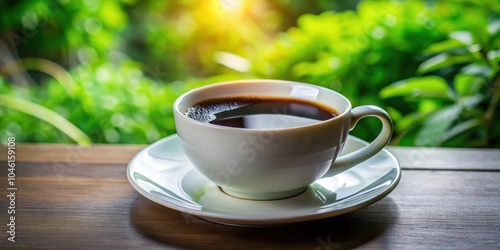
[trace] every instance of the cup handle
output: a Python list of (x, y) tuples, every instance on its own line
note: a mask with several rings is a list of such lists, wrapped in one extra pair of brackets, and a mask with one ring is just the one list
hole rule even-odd
[(386, 146), (391, 139), (393, 128), (392, 122), (390, 117), (386, 111), (376, 106), (368, 105), (353, 108), (351, 112), (351, 125), (350, 130), (352, 130), (360, 119), (371, 116), (379, 119), (382, 123), (382, 128), (379, 134), (375, 140), (366, 146), (358, 150), (337, 158), (334, 162), (325, 176), (332, 176), (347, 170), (352, 167), (368, 159), (376, 154)]

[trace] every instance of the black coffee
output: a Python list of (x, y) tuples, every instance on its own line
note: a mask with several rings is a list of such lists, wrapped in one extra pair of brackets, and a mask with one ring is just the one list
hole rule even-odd
[(291, 98), (271, 97), (234, 97), (230, 98), (218, 98), (210, 99), (200, 102), (189, 108), (186, 114), (189, 118), (199, 121), (223, 126), (254, 129), (260, 129), (281, 128), (302, 126), (333, 118), (338, 115), (337, 111), (332, 108), (326, 106), (315, 102), (304, 100)]

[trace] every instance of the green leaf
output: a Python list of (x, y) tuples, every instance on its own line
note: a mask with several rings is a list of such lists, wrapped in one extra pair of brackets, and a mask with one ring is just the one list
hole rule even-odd
[(489, 66), (475, 63), (470, 63), (472, 64), (467, 65), (461, 69), (461, 73), (469, 75), (472, 75), (476, 77), (482, 77), (486, 78), (489, 77), (492, 72), (492, 70)]
[(450, 128), (447, 132), (443, 134), (442, 139), (443, 142), (460, 135), (461, 134), (475, 127), (478, 127), (482, 125), (483, 120), (478, 118), (477, 119), (473, 119), (465, 121), (461, 123), (457, 124)]
[(454, 39), (466, 45), (471, 45), (474, 43), (474, 39), (472, 34), (468, 31), (454, 31), (456, 32), (451, 32), (449, 36), (453, 39)]
[(424, 122), (423, 126), (419, 131), (415, 140), (416, 146), (431, 147), (435, 147), (441, 145), (445, 138), (445, 135), (448, 131), (451, 126), (459, 116), (462, 110), (461, 105), (454, 104), (456, 105), (449, 106), (438, 111), (429, 116), (429, 118)]
[(492, 61), (494, 63), (498, 63), (500, 60), (500, 49), (498, 50), (493, 50), (488, 52), (487, 56), (488, 60)]
[(76, 142), (80, 145), (85, 146), (92, 144), (92, 140), (82, 131), (66, 119), (55, 112), (48, 109), (38, 104), (34, 103), (15, 97), (0, 94), (0, 104), (8, 108), (14, 109), (27, 114), (31, 115), (49, 123), (67, 135)]
[(400, 96), (407, 97), (430, 98), (453, 99), (453, 95), (446, 82), (443, 78), (435, 76), (425, 76), (419, 77), (411, 78), (393, 83), (383, 88), (380, 93), (381, 98), (387, 99), (388, 98)]
[(419, 65), (418, 70), (417, 70), (420, 74), (424, 74), (433, 71), (446, 67), (457, 64), (470, 62), (474, 61), (474, 57), (470, 54), (464, 54), (446, 53), (442, 53), (428, 59)]
[(474, 75), (466, 74), (457, 74), (454, 79), (454, 88), (459, 97), (464, 97), (469, 96), (477, 94), (480, 90), (482, 85), (483, 85), (484, 81), (483, 79)]
[(460, 48), (464, 48), (468, 47), (461, 42), (454, 39), (449, 39), (444, 41), (435, 43), (430, 45), (427, 49), (425, 49), (424, 53), (429, 54), (435, 54), (444, 52), (450, 50)]
[(498, 20), (494, 20), (489, 23), (487, 29), (488, 33), (491, 35), (499, 34), (500, 32), (500, 19), (496, 19)]
[(409, 129), (417, 125), (422, 123), (422, 121), (430, 114), (423, 112), (415, 112), (405, 116), (401, 119), (396, 122), (395, 123), (395, 129), (397, 132), (401, 132)]
[(476, 95), (460, 98), (459, 103), (462, 107), (470, 109), (472, 109), (474, 108), (482, 102), (486, 97), (485, 95), (481, 94), (476, 94)]
[(489, 36), (490, 37), (486, 49), (490, 50), (493, 49), (498, 49), (500, 44), (500, 19), (498, 19), (491, 22), (490, 23), (487, 28)]

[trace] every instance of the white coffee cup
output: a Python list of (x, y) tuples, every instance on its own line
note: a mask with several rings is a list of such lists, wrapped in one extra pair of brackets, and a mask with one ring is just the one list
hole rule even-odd
[[(297, 195), (306, 189), (308, 185), (326, 175), (330, 176), (343, 171), (370, 158), (384, 148), (390, 140), (393, 128), (389, 115), (381, 108), (369, 105), (352, 108), (348, 99), (333, 90), (304, 83), (276, 80), (240, 80), (209, 85), (192, 90), (179, 97), (174, 104), (174, 114), (176, 129), (183, 148), (188, 158), (197, 170), (221, 188), (225, 193), (238, 198), (261, 200), (281, 199)], [(195, 120), (186, 116), (187, 109), (208, 98), (243, 97), (271, 97), (304, 99), (332, 107), (339, 112), (337, 117), (307, 125), (287, 128), (284, 121), (277, 120), (268, 122), (274, 124), (274, 128), (266, 129), (252, 129), (221, 126)], [(362, 149), (337, 158), (347, 139), (348, 133), (360, 119), (371, 115), (382, 121), (382, 129), (375, 140)]]

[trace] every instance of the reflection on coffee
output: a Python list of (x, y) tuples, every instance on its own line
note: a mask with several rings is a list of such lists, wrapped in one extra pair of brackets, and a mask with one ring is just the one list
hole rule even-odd
[(281, 97), (232, 97), (230, 98), (218, 98), (210, 99), (200, 102), (189, 108), (186, 114), (189, 118), (199, 121), (223, 126), (240, 128), (257, 129), (282, 128), (302, 126), (311, 124), (333, 118), (338, 115), (338, 112), (332, 108), (316, 102), (300, 99)]

